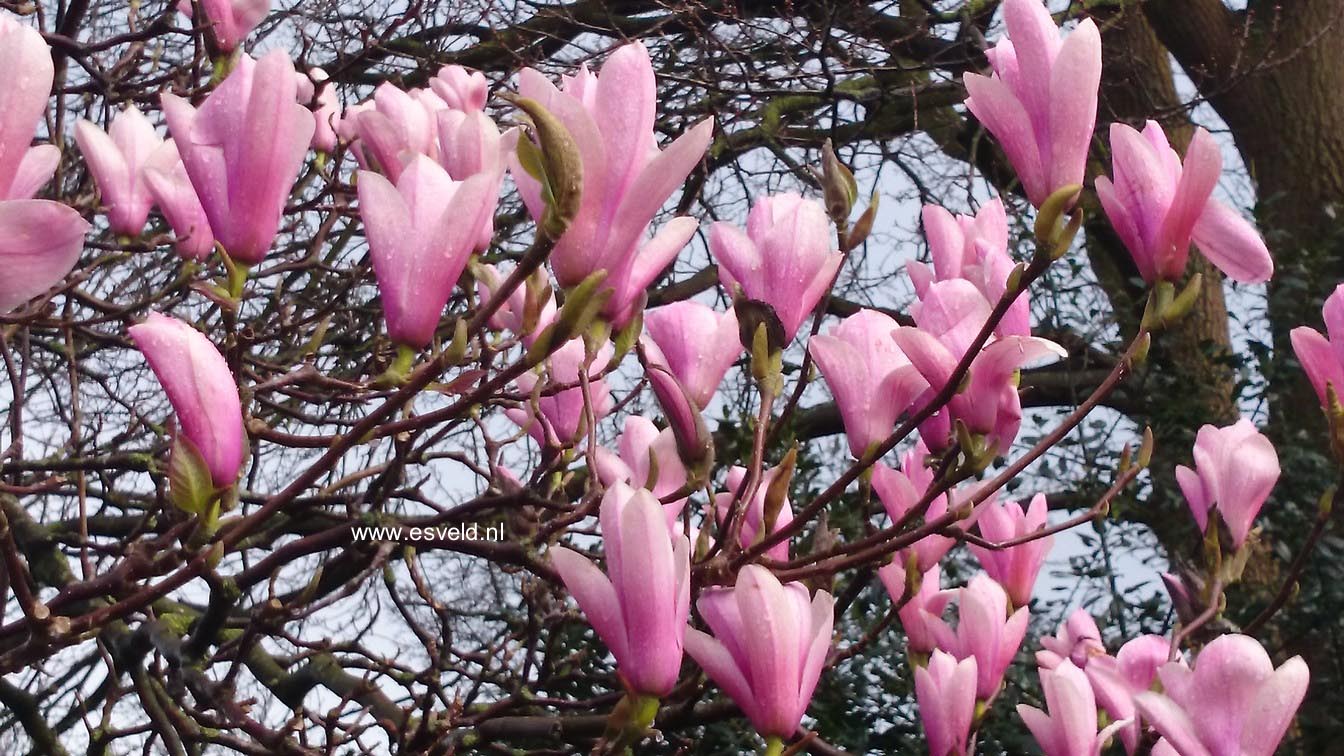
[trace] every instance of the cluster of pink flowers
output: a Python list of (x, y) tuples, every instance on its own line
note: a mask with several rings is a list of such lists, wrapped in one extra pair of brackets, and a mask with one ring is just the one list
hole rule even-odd
[[(1113, 734), (1118, 736), (1127, 754), (1139, 752), (1143, 733), (1141, 722), (1150, 726), (1158, 738), (1150, 753), (1172, 756), (1271, 756), (1276, 750), (1306, 692), (1309, 672), (1300, 657), (1292, 657), (1276, 670), (1260, 643), (1246, 635), (1221, 635), (1201, 649), (1188, 664), (1185, 657), (1172, 654), (1171, 642), (1162, 636), (1144, 635), (1125, 642), (1112, 657), (1101, 643), (1099, 629), (1086, 611), (1078, 610), (1070, 616), (1055, 638), (1044, 641), (1048, 650), (1036, 654), (1047, 711), (1023, 704), (1017, 710), (1047, 756), (1096, 755)], [(1112, 723), (1098, 733), (1099, 706)]]
[[(657, 145), (655, 72), (644, 46), (632, 43), (613, 51), (597, 74), (583, 68), (556, 86), (535, 70), (522, 71), (518, 89), (565, 128), (581, 170), (581, 200), (552, 246), (549, 265), (567, 300), (560, 310), (548, 283), (527, 282), (496, 305), (488, 324), (546, 353), (516, 379), (507, 416), (550, 454), (578, 449), (616, 404), (606, 377), (625, 357), (607, 336), (642, 322), (636, 348), (668, 426), (629, 416), (616, 449), (586, 448), (604, 492), (598, 513), (605, 572), (572, 547), (553, 546), (548, 558), (615, 660), (625, 689), (636, 697), (666, 697), (681, 677), (686, 652), (769, 740), (790, 738), (798, 728), (830, 654), (834, 605), (830, 594), (775, 575), (790, 559), (790, 466), (730, 467), (697, 532), (692, 530), (690, 494), (709, 483), (704, 415), (731, 366), (753, 351), (742, 313), (760, 305), (787, 345), (804, 332), (846, 261), (826, 207), (797, 193), (756, 198), (743, 227), (717, 221), (706, 234), (724, 293), (742, 310), (685, 301), (645, 310), (645, 292), (701, 228), (695, 218), (656, 216), (706, 154), (715, 124), (705, 119), (665, 145)], [(967, 753), (983, 708), (994, 701), (1027, 633), (1031, 597), (1052, 543), (1045, 495), (1010, 503), (976, 485), (946, 486), (930, 463), (952, 452), (983, 461), (1009, 452), (1023, 422), (1017, 383), (1021, 368), (1068, 356), (1061, 346), (1031, 333), (1030, 301), (1016, 286), (1004, 204), (995, 198), (969, 216), (928, 205), (922, 215), (932, 261), (907, 268), (917, 296), (908, 324), (865, 308), (805, 342), (839, 409), (851, 454), (874, 464), (866, 478), (893, 526), (948, 521), (900, 549), (878, 570), (905, 632), (920, 710), (933, 754)], [(230, 271), (261, 263), (271, 249), (310, 149), (355, 158), (358, 204), (390, 340), (412, 353), (435, 342), (447, 304), (469, 268), (481, 302), (495, 300), (506, 274), (471, 259), (492, 243), (495, 211), (506, 171), (538, 223), (547, 216), (551, 188), (522, 164), (517, 129), (503, 134), (485, 111), (490, 91), (482, 74), (448, 65), (420, 89), (380, 84), (371, 100), (343, 109), (320, 69), (301, 75), (279, 50), (257, 60), (238, 50), (228, 74), (198, 106), (167, 92), (161, 102), (168, 139), (133, 105), (116, 115), (106, 133), (85, 121), (74, 132), (115, 234), (138, 237), (156, 205), (174, 232), (179, 254), (202, 262), (218, 249)], [(1223, 635), (1186, 662), (1164, 638), (1140, 637), (1110, 655), (1091, 616), (1075, 612), (1037, 656), (1046, 709), (1020, 705), (1019, 713), (1047, 756), (1087, 756), (1116, 735), (1132, 754), (1148, 728), (1159, 737), (1153, 754), (1271, 754), (1305, 693), (1307, 667), (1295, 657), (1275, 670), (1262, 646), (1248, 636)], [(1091, 20), (1064, 36), (1039, 0), (1005, 0), (1008, 37), (989, 51), (992, 75), (966, 75), (969, 109), (999, 141), (1033, 206), (1080, 185), (1095, 123), (1101, 40)], [(1222, 166), (1217, 145), (1200, 129), (1182, 161), (1157, 125), (1112, 127), (1113, 178), (1096, 179), (1096, 196), (1146, 281), (1157, 285), (1183, 276), (1192, 241), (1234, 280), (1264, 281), (1274, 266), (1255, 228), (1212, 196)], [(64, 204), (31, 198), (55, 170), (54, 147), (29, 145), (52, 88), (49, 50), (36, 31), (0, 17), (0, 70), (26, 70), (19, 85), (0, 90), (0, 257), (22, 273), (0, 279), (0, 310), (9, 311), (60, 282), (76, 263), (89, 224)], [(180, 320), (155, 313), (129, 330), (176, 410), (182, 446), (198, 456), (218, 491), (235, 485), (248, 448), (237, 383), (228, 361), (204, 334)], [(1280, 473), (1275, 448), (1247, 419), (1226, 427), (1200, 429), (1191, 467), (1177, 467), (1176, 478), (1201, 531), (1226, 532), (1241, 550)], [(1329, 338), (1305, 327), (1292, 333), (1294, 346), (1326, 409), (1344, 380), (1344, 285), (1324, 308)], [(705, 587), (694, 604), (706, 632), (692, 626), (691, 559), (705, 545), (737, 554), (761, 545), (761, 562), (741, 565), (730, 584)], [(267, 11), (266, 4), (202, 2), (220, 48), (234, 52)], [(964, 539), (983, 570), (960, 588), (943, 588), (939, 562)], [(573, 330), (575, 293), (596, 273), (605, 329)], [(893, 468), (874, 459), (902, 418), (917, 417), (919, 437)], [(1098, 732), (1098, 705), (1112, 722)]]

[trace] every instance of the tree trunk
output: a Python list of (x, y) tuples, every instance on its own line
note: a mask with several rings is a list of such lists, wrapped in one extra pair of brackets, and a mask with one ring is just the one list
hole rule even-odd
[[(1248, 12), (1232, 12), (1218, 0), (1152, 0), (1144, 5), (1145, 13), (1160, 38), (1229, 127), (1257, 189), (1259, 225), (1275, 259), (1276, 273), (1268, 288), (1268, 324), (1274, 355), (1262, 369), (1268, 383), (1269, 431), (1279, 450), (1284, 475), (1261, 519), (1269, 522), (1272, 539), (1297, 550), (1314, 516), (1316, 499), (1339, 475), (1328, 456), (1323, 422), (1316, 397), (1292, 354), (1288, 333), (1301, 324), (1321, 327), (1320, 303), (1344, 278), (1344, 239), (1337, 214), (1344, 209), (1344, 16), (1344, 4), (1334, 0), (1251, 0)], [(1301, 654), (1312, 669), (1313, 681), (1300, 716), (1302, 752), (1335, 752), (1344, 709), (1340, 606), (1344, 604), (1344, 580), (1338, 559), (1331, 559), (1331, 535), (1327, 537), (1302, 580), (1299, 595), (1265, 632), (1282, 647), (1282, 655)], [(1334, 507), (1334, 533), (1344, 524), (1344, 507)]]

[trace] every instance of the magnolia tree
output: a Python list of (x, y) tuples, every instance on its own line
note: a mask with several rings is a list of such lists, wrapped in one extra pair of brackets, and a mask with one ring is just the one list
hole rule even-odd
[[(74, 7), (0, 17), (0, 297), (9, 398), (0, 527), (5, 612), (0, 630), (0, 720), (12, 752), (171, 753), (844, 753), (843, 715), (818, 711), (813, 696), (874, 647), (911, 697), (888, 699), (889, 721), (918, 721), (934, 756), (1035, 746), (1048, 756), (1129, 753), (1234, 756), (1274, 753), (1289, 734), (1311, 673), (1255, 635), (1289, 602), (1326, 519), (1297, 553), (1269, 555), (1282, 569), (1273, 598), (1250, 624), (1229, 621), (1250, 559), (1265, 560), (1257, 518), (1281, 475), (1275, 447), (1250, 419), (1199, 426), (1192, 448), (1162, 448), (1144, 428), (1122, 426), (1113, 468), (1096, 496), (1014, 495), (1066, 442), (1148, 369), (1151, 351), (1230, 281), (1264, 283), (1275, 262), (1252, 221), (1215, 194), (1225, 163), (1219, 141), (1199, 128), (1180, 152), (1158, 122), (1110, 125), (1106, 151), (1095, 149), (1103, 41), (1092, 18), (1058, 22), (1038, 0), (1005, 0), (979, 71), (965, 71), (954, 93), (1014, 174), (968, 215), (927, 203), (919, 214), (928, 254), (879, 284), (912, 293), (902, 309), (843, 305), (837, 285), (887, 233), (877, 197), (827, 144), (795, 185), (749, 197), (749, 213), (709, 216), (693, 212), (709, 172), (752, 167), (727, 148), (743, 134), (660, 103), (659, 70), (640, 41), (606, 45), (597, 65), (495, 78), (453, 63), (396, 80), (335, 79), (293, 60), (308, 44), (258, 32), (266, 3), (207, 0), (154, 11), (131, 5), (123, 32), (78, 43), (65, 30)], [(1175, 619), (1163, 632), (1099, 624), (1087, 607), (1075, 608), (1052, 637), (1028, 634), (1045, 561), (1075, 528), (1103, 523), (1142, 486), (1173, 485), (1188, 504), (1193, 553), (1163, 576)], [(1102, 376), (1063, 413), (1024, 418), (1022, 375), (1089, 349), (1043, 335), (1030, 300), (1082, 254), (1074, 237), (1100, 224), (1129, 252), (1147, 299)], [(1319, 446), (1344, 455), (1344, 286), (1324, 306), (1325, 336), (1303, 324), (1290, 341), (1328, 419)], [(819, 464), (796, 419), (830, 395), (848, 451)], [(94, 55), (112, 49), (154, 83), (128, 97)], [(708, 251), (717, 279), (677, 280), (678, 261)], [(75, 98), (95, 120), (65, 118)]]

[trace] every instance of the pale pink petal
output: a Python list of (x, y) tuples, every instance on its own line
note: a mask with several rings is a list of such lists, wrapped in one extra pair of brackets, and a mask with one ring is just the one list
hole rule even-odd
[(1273, 261), (1263, 239), (1252, 225), (1230, 208), (1216, 199), (1211, 199), (1194, 225), (1192, 232), (1194, 240), (1202, 253), (1231, 279), (1245, 283), (1257, 283), (1269, 280), (1274, 270)]
[(0, 312), (9, 312), (36, 295), (43, 293), (62, 280), (78, 261), (89, 225), (75, 210), (63, 204), (46, 200), (0, 200), (0, 259), (3, 263), (5, 274), (0, 279)]

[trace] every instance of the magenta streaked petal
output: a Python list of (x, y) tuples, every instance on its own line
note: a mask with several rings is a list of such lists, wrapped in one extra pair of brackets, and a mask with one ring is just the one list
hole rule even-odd
[(183, 321), (151, 312), (145, 321), (129, 328), (128, 332), (158, 378), (176, 413), (183, 433), (196, 447), (206, 462), (216, 487), (233, 485), (238, 476), (246, 444), (237, 384), (224, 358), (206, 336)]

